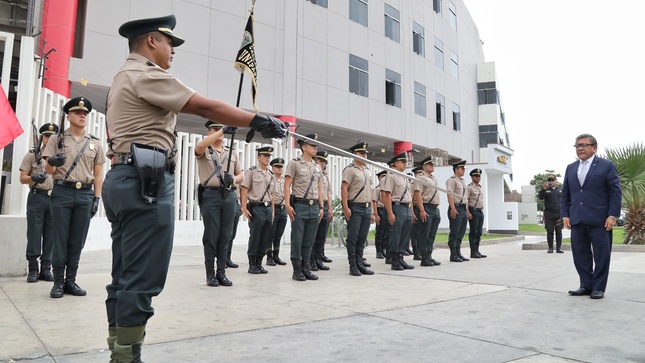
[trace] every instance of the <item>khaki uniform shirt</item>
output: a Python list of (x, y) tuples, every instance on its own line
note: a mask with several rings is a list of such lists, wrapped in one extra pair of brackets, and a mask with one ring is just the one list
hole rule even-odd
[[(55, 180), (62, 180), (85, 183), (94, 183), (94, 166), (106, 163), (106, 158), (99, 140), (93, 137), (86, 131), (80, 139), (76, 140), (71, 134), (68, 128), (64, 133), (64, 143), (63, 148), (66, 158), (64, 166), (57, 167), (52, 177)], [(50, 157), (57, 154), (58, 134), (51, 136), (43, 153), (43, 157)], [(81, 151), (88, 140), (90, 141), (67, 179), (65, 176), (70, 169), (74, 161)]]
[(383, 181), (381, 187), (381, 191), (390, 192), (391, 196), (392, 202), (400, 202), (403, 204), (407, 204), (411, 202), (412, 198), (412, 191), (410, 187), (408, 179), (402, 176), (393, 173), (387, 175)]
[(284, 186), (284, 177), (282, 177), (278, 178), (274, 176), (273, 179), (273, 188), (272, 192), (273, 196), (273, 201), (275, 206), (285, 205)]
[(481, 185), (476, 185), (472, 182), (467, 186), (468, 196), (468, 206), (473, 207), (479, 209), (483, 209), (484, 205), (484, 196), (483, 189)]
[(175, 142), (174, 132), (176, 125), (176, 114), (180, 112), (196, 91), (186, 86), (171, 74), (153, 63), (141, 55), (132, 52), (115, 76), (108, 94), (106, 119), (108, 134), (112, 144), (108, 149), (108, 158), (115, 153), (130, 153), (130, 145), (134, 142), (165, 149), (171, 152)]
[[(234, 171), (231, 173), (227, 168), (228, 164), (229, 148), (225, 146), (219, 151), (210, 145), (201, 156), (196, 156), (198, 168), (198, 175), (201, 185), (216, 187), (221, 186), (218, 175), (213, 175), (215, 168), (213, 158), (217, 159), (218, 165), (221, 165), (220, 174), (223, 178), (224, 173), (228, 172), (234, 176), (241, 172), (241, 167), (238, 161), (237, 154), (235, 150), (231, 153), (231, 164), (230, 168)], [(204, 184), (209, 177), (208, 184)]]
[(241, 186), (248, 189), (247, 197), (249, 202), (254, 203), (258, 203), (267, 201), (271, 203), (272, 197), (271, 190), (275, 179), (272, 172), (267, 168), (264, 172), (258, 167), (250, 167), (245, 173)]
[[(291, 185), (292, 192), (297, 198), (312, 199), (318, 199), (318, 186), (321, 182), (322, 173), (320, 168), (312, 159), (311, 164), (307, 163), (300, 157), (293, 160), (288, 163), (284, 175), (292, 177), (292, 187)], [(308, 187), (313, 176), (313, 182), (311, 182), (311, 186), (307, 192)]]
[(45, 169), (45, 160), (40, 160), (40, 166), (36, 163), (35, 154), (31, 151), (25, 155), (23, 159), (19, 169), (22, 171), (27, 171), (29, 176), (37, 174), (42, 172), (47, 175), (47, 179), (44, 183), (40, 183), (30, 184), (30, 186), (40, 189), (47, 190), (51, 190), (53, 186), (53, 182), (51, 174), (46, 174)]
[(322, 194), (323, 203), (326, 203), (330, 199), (332, 195), (332, 191), (330, 182), (326, 171), (322, 171), (322, 176), (323, 176), (321, 180), (322, 185), (322, 189), (323, 195)]
[(371, 201), (370, 191), (372, 187), (371, 180), (371, 174), (366, 166), (361, 169), (353, 163), (352, 163), (343, 170), (342, 181), (348, 183), (348, 202), (363, 203), (367, 203)]
[(372, 190), (372, 201), (376, 202), (377, 204), (377, 208), (384, 207), (384, 205), (381, 198), (381, 192), (380, 194), (381, 189), (380, 185), (379, 185)]
[[(424, 204), (428, 203), (439, 205), (440, 196), (438, 194), (437, 189), (427, 185), (415, 181), (414, 186), (414, 191), (420, 191), (422, 196), (423, 202)], [(437, 186), (437, 180), (432, 174), (428, 175), (423, 173), (417, 177), (418, 179)]]
[(446, 182), (446, 190), (454, 193), (457, 195), (453, 195), (455, 204), (466, 204), (468, 201), (468, 195), (466, 183), (464, 182), (463, 178), (458, 178), (453, 175)]

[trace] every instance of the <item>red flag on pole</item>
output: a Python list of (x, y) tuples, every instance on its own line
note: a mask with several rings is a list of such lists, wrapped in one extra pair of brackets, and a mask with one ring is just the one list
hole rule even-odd
[(4, 148), (24, 132), (14, 112), (2, 87), (0, 87), (0, 149)]

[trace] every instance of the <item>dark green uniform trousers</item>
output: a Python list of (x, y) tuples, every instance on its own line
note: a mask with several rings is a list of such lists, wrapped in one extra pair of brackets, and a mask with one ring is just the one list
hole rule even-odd
[(450, 248), (460, 247), (465, 233), (468, 222), (466, 208), (465, 204), (455, 204), (456, 209), (458, 214), (454, 219), (450, 217), (450, 208), (448, 208), (449, 228), (449, 239), (448, 244)]
[(204, 231), (202, 240), (204, 251), (204, 256), (206, 261), (213, 261), (216, 257), (220, 261), (225, 261), (228, 257), (228, 243), (232, 238), (234, 222), (236, 210), (236, 195), (234, 191), (226, 192), (226, 198), (221, 190), (204, 190), (202, 194), (202, 201), (200, 205), (200, 212), (202, 216), (204, 227)]
[(249, 256), (264, 256), (271, 243), (271, 232), (273, 208), (271, 204), (267, 206), (261, 205), (252, 205), (248, 202), (247, 208), (252, 215), (252, 218), (249, 222), (250, 234), (248, 243), (247, 254)]
[(43, 194), (37, 194), (30, 192), (28, 196), (27, 205), (27, 237), (26, 258), (30, 261), (35, 261), (40, 257), (41, 261), (51, 261), (52, 257), (53, 242), (52, 237), (52, 219), (50, 207), (50, 196)]
[(390, 225), (388, 221), (387, 210), (383, 207), (378, 207), (377, 211), (380, 221), (380, 223), (376, 227), (376, 232), (375, 239), (381, 243), (382, 248), (385, 252), (389, 251), (389, 231)]
[(237, 230), (238, 225), (241, 214), (241, 206), (237, 200), (237, 196), (236, 199), (236, 206), (233, 223), (232, 232), (230, 237), (228, 241), (228, 248), (227, 253), (229, 261), (231, 258), (232, 249), (234, 240), (236, 236)]
[(354, 255), (362, 257), (364, 252), (366, 242), (371, 222), (371, 203), (351, 203), (351, 216), (349, 221), (347, 221), (347, 232), (346, 247), (348, 256)]
[(316, 202), (312, 205), (296, 203), (294, 207), (295, 214), (295, 218), (291, 225), (291, 259), (309, 260), (316, 235), (319, 221), (319, 212), (320, 208)]
[(52, 264), (53, 268), (77, 267), (79, 263), (82, 250), (86, 241), (91, 217), (91, 210), (93, 202), (94, 193), (92, 189), (87, 190), (71, 188), (66, 186), (54, 185), (51, 198), (51, 206), (53, 239)]
[(318, 225), (312, 253), (311, 260), (318, 259), (322, 256), (327, 237), (327, 233), (330, 222), (328, 215), (329, 207), (327, 203), (325, 203), (323, 209), (323, 216)]
[(420, 252), (427, 252), (432, 253), (434, 247), (434, 243), (439, 224), (441, 219), (439, 211), (436, 207), (429, 206), (424, 204), (424, 209), (427, 214), (426, 222), (421, 222), (420, 211), (417, 207), (413, 208), (415, 213), (419, 227), (418, 248)]
[[(393, 202), (392, 209), (395, 216), (395, 223), (389, 227), (389, 253), (403, 253), (407, 246), (410, 234), (412, 222), (412, 212), (407, 204), (403, 205), (398, 202)], [(386, 222), (389, 223), (389, 222), (386, 218)]]
[(484, 216), (483, 210), (479, 209), (471, 208), (470, 210), (472, 218), (469, 222), (469, 244), (475, 243), (479, 243), (481, 239), (482, 233), (483, 228)]
[(141, 181), (135, 166), (117, 165), (107, 173), (103, 187), (103, 200), (107, 217), (112, 227), (112, 281), (107, 287), (106, 307), (109, 326), (134, 327), (145, 325), (147, 321), (154, 313), (152, 306), (152, 298), (160, 294), (165, 284), (172, 250), (174, 227), (174, 177), (166, 171), (158, 200), (153, 204), (146, 203), (141, 195)]
[(271, 243), (268, 249), (279, 250), (280, 248), (281, 241), (286, 225), (288, 217), (286, 212), (286, 208), (280, 208), (279, 206), (274, 208), (274, 217), (271, 232)]

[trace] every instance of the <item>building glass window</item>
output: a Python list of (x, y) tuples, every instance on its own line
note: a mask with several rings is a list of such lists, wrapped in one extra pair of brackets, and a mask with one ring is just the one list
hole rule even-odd
[(441, 0), (433, 0), (433, 9), (437, 14), (441, 14)]
[(385, 77), (386, 99), (386, 104), (401, 108), (401, 77), (399, 73), (386, 69)]
[(498, 100), (496, 86), (496, 82), (483, 82), (478, 84), (478, 105), (493, 104), (497, 104)]
[(436, 106), (435, 110), (436, 120), (438, 124), (445, 124), (445, 120), (444, 116), (445, 114), (445, 97), (437, 93), (436, 96)]
[(457, 12), (455, 4), (451, 1), (449, 1), (449, 23), (452, 28), (456, 31), (457, 29), (457, 17), (456, 12)]
[(460, 113), (460, 108), (457, 104), (453, 104), (452, 118), (453, 120), (453, 130), (455, 131), (459, 131), (461, 130)]
[(368, 97), (368, 91), (369, 87), (368, 80), (368, 61), (362, 58), (349, 54), (349, 89), (351, 93), (355, 93), (361, 96)]
[(421, 116), (425, 117), (427, 116), (426, 105), (426, 87), (418, 82), (414, 82), (414, 97), (415, 113)]
[(441, 69), (444, 69), (444, 61), (443, 44), (439, 39), (435, 37), (435, 46), (434, 44), (435, 52), (435, 65)]
[(349, 19), (366, 27), (368, 26), (368, 0), (349, 0)]
[(393, 40), (393, 41), (400, 42), (400, 18), (399, 11), (391, 6), (385, 3), (385, 36)]
[(328, 0), (307, 0), (314, 4), (318, 5), (324, 8), (328, 8)]
[(413, 51), (421, 56), (425, 56), (425, 44), (424, 28), (420, 25), (413, 21)]
[(457, 55), (453, 52), (451, 52), (451, 74), (454, 79), (458, 80), (459, 78), (459, 72), (458, 59)]

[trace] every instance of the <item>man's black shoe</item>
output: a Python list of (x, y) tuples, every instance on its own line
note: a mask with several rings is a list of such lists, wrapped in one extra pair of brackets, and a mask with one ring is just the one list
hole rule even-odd
[(604, 296), (604, 292), (597, 290), (595, 290), (591, 292), (590, 297), (592, 299), (602, 299)]
[(564, 253), (564, 251), (562, 250), (558, 250), (555, 252), (560, 253)]
[(592, 294), (592, 290), (584, 288), (585, 287), (580, 287), (580, 288), (576, 290), (572, 290), (568, 292), (570, 295), (575, 296), (579, 296), (590, 295)]

